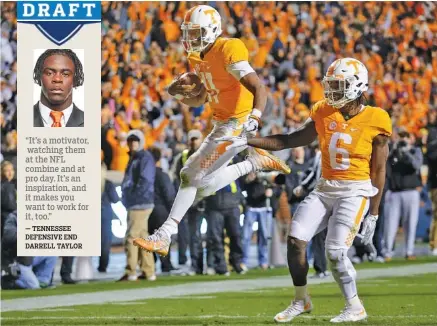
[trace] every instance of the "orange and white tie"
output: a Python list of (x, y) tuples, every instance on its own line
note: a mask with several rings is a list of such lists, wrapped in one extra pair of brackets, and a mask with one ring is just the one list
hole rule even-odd
[(52, 123), (51, 127), (62, 127), (61, 122), (61, 120), (63, 116), (63, 112), (55, 111), (51, 111), (50, 114), (50, 116), (53, 120), (53, 125)]

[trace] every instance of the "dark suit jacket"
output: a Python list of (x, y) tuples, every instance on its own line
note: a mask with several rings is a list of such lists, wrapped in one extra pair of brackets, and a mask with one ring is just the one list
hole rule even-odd
[[(77, 108), (75, 104), (73, 102), (73, 110), (71, 115), (68, 121), (67, 122), (66, 127), (83, 127), (84, 125), (84, 112)], [(37, 102), (34, 106), (34, 127), (44, 127), (44, 125), (42, 117), (39, 110), (39, 102)]]

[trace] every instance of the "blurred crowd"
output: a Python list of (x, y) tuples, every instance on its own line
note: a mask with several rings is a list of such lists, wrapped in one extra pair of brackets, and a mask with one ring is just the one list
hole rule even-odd
[[(320, 82), (328, 66), (338, 57), (354, 57), (365, 64), (369, 72), (368, 104), (381, 107), (390, 113), (394, 129), (391, 146), (391, 157), (397, 161), (408, 160), (411, 170), (401, 167), (388, 176), (386, 203), (403, 202), (390, 193), (415, 190), (421, 196), (411, 205), (413, 213), (400, 221), (400, 216), (389, 217), (394, 223), (381, 223), (375, 237), (376, 252), (357, 244), (355, 263), (367, 258), (382, 261), (391, 259), (394, 237), (399, 225), (406, 229), (407, 243), (414, 241), (418, 207), (430, 197), (437, 204), (437, 8), (433, 2), (194, 2), (128, 2), (102, 2), (102, 108), (101, 113), (102, 169), (123, 172), (130, 170), (131, 143), (143, 139), (141, 149), (153, 156), (154, 174), (148, 176), (150, 184), (155, 182), (156, 169), (169, 176), (173, 191), (177, 190), (177, 167), (196, 141), (206, 136), (211, 128), (211, 111), (207, 104), (195, 109), (181, 104), (168, 95), (166, 88), (177, 74), (190, 70), (180, 39), (180, 27), (186, 10), (198, 4), (208, 4), (216, 8), (222, 16), (223, 36), (240, 38), (249, 49), (250, 61), (269, 91), (261, 135), (290, 132), (299, 127), (308, 116), (311, 105), (324, 97)], [(224, 275), (231, 269), (237, 272), (245, 272), (253, 222), (258, 221), (259, 266), (265, 268), (269, 263), (266, 257), (266, 243), (270, 236), (268, 217), (275, 217), (281, 231), (281, 236), (285, 236), (295, 207), (305, 194), (300, 183), (316, 169), (317, 145), (313, 147), (282, 151), (276, 154), (289, 162), (294, 172), (285, 179), (269, 175), (250, 175), (222, 192), (240, 195), (238, 204), (227, 211), (215, 213), (213, 200), (192, 209), (193, 221), (181, 226), (178, 239), (179, 263), (184, 266), (188, 247), (193, 258), (188, 273), (200, 273), (201, 267), (195, 261), (200, 261), (201, 243), (188, 235), (198, 232), (200, 220), (206, 218), (209, 227), (205, 246), (209, 248), (206, 270)], [(16, 39), (15, 3), (3, 2), (1, 28), (1, 158), (8, 170), (16, 170)], [(98, 271), (105, 272), (108, 262), (107, 253), (110, 249), (109, 226), (104, 220), (112, 217), (111, 203), (121, 199), (106, 180), (102, 185), (102, 257)], [(157, 228), (170, 203), (154, 203), (161, 208), (150, 214), (149, 229)], [(2, 173), (2, 232), (3, 228), (3, 184), (14, 184), (14, 172)], [(430, 225), (430, 247), (437, 254), (437, 224)], [(154, 267), (141, 265), (142, 276), (150, 280), (154, 279)], [(412, 174), (411, 183), (398, 185), (393, 175), (398, 173), (403, 181), (407, 170)], [(133, 263), (131, 258), (123, 280), (135, 279), (129, 270)], [(174, 270), (171, 262), (163, 260), (160, 266), (167, 271)], [(66, 261), (63, 280), (68, 283), (70, 262)], [(415, 258), (411, 243), (405, 254), (408, 259)], [(238, 229), (241, 212), (245, 216), (242, 230)], [(320, 254), (322, 240), (316, 239), (315, 246)], [(140, 132), (140, 137), (132, 138), (132, 131)], [(252, 207), (254, 202), (260, 202), (262, 207)], [(251, 203), (251, 195), (260, 198)], [(318, 271), (324, 273), (323, 262)], [(146, 198), (153, 203), (156, 199)]]
[[(223, 19), (224, 36), (241, 38), (249, 49), (251, 62), (269, 90), (269, 98), (264, 117), (264, 127), (261, 133), (288, 132), (298, 127), (308, 116), (311, 105), (324, 97), (320, 81), (330, 63), (339, 57), (354, 57), (366, 64), (370, 77), (368, 103), (386, 109), (392, 117), (396, 136), (398, 130), (404, 129), (415, 136), (420, 144), (425, 143), (431, 111), (437, 109), (437, 10), (432, 2), (377, 3), (373, 2), (351, 3), (223, 2), (211, 2), (219, 11)], [(146, 146), (156, 145), (164, 150), (163, 167), (169, 166), (173, 157), (182, 151), (188, 130), (195, 126), (205, 134), (209, 131), (211, 115), (208, 106), (192, 109), (191, 113), (166, 94), (166, 88), (175, 76), (190, 69), (181, 43), (179, 27), (188, 6), (195, 6), (198, 2), (125, 2), (103, 2), (102, 47), (102, 98), (103, 146), (105, 161), (109, 168), (123, 170), (127, 163), (127, 155), (123, 140), (130, 129), (141, 129), (146, 137)]]
[(0, 69), (1, 73), (0, 78), (0, 114), (1, 136), (1, 160), (11, 161), (16, 169), (17, 155), (17, 138), (16, 134), (17, 126), (17, 52), (17, 38), (16, 9), (15, 3), (7, 2), (3, 2), (1, 10), (1, 50)]

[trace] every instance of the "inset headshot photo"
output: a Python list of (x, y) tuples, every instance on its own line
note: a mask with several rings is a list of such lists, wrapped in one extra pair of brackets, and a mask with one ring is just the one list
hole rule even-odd
[(33, 77), (35, 85), (33, 94), (34, 102), (33, 113), (34, 111), (34, 127), (84, 127), (84, 70), (83, 66), (84, 58), (84, 49), (36, 49), (34, 52), (34, 66)]

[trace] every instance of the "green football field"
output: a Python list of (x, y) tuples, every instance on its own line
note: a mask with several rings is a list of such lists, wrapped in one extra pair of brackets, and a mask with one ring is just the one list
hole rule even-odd
[[(195, 278), (163, 278), (157, 282), (114, 283), (100, 284), (82, 284), (80, 292), (70, 296), (83, 296), (82, 300), (88, 300), (86, 296), (96, 291), (101, 291), (102, 301), (107, 298), (104, 294), (113, 295), (115, 290), (165, 291), (170, 292), (182, 286), (202, 292), (197, 286), (208, 284), (230, 284), (235, 281), (242, 282), (244, 277), (249, 289), (252, 284), (254, 289), (225, 291), (219, 290), (214, 293), (207, 292), (194, 295), (181, 295), (177, 297), (159, 298), (131, 301), (125, 298), (111, 298), (114, 302), (56, 307), (22, 311), (2, 312), (2, 325), (232, 325), (260, 325), (273, 324), (273, 318), (276, 313), (286, 308), (293, 296), (291, 284), (287, 277), (277, 275), (286, 275), (286, 269), (278, 269), (265, 272), (253, 271), (251, 276), (235, 276), (228, 279), (203, 277)], [(420, 269), (426, 264), (435, 268), (436, 264), (430, 265), (428, 261), (420, 263), (398, 263), (382, 265), (369, 264), (376, 275), (358, 281), (359, 293), (369, 315), (366, 325), (437, 325), (437, 270), (431, 273), (398, 277), (379, 277), (377, 266), (391, 267), (392, 271), (405, 266)], [(338, 286), (331, 281), (320, 284), (309, 284), (310, 293), (313, 299), (314, 309), (313, 313), (295, 319), (292, 324), (313, 325), (329, 324), (329, 320), (341, 310), (344, 304)], [(277, 279), (285, 284), (273, 288), (259, 286), (258, 282)], [(65, 294), (68, 289), (73, 290), (76, 286), (63, 286), (49, 291), (53, 295)], [(19, 294), (22, 301), (26, 292), (31, 301), (35, 291), (12, 291)], [(39, 297), (38, 301), (53, 298), (50, 294), (45, 297)], [(361, 274), (365, 274), (367, 265), (361, 265)], [(9, 300), (2, 301), (2, 304), (13, 298), (9, 291), (3, 294), (8, 294)]]

